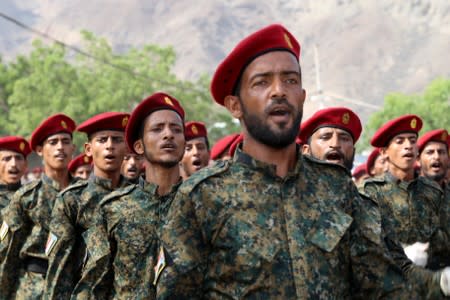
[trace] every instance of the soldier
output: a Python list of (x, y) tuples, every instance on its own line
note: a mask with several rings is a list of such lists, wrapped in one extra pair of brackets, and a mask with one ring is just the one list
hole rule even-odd
[(87, 258), (85, 243), (85, 232), (94, 222), (93, 215), (103, 197), (118, 188), (125, 186), (127, 183), (120, 173), (121, 164), (126, 150), (124, 131), (130, 114), (115, 112), (105, 112), (88, 119), (77, 127), (77, 131), (87, 133), (88, 140), (84, 146), (86, 155), (93, 158), (93, 171), (88, 180), (81, 180), (60, 193), (57, 199), (51, 216), (50, 231), (45, 248), (45, 253), (49, 258), (49, 265), (44, 295), (44, 299), (68, 299), (80, 278), (83, 264)]
[[(358, 213), (359, 194), (345, 168), (302, 155), (295, 142), (301, 120), (305, 94), (302, 85), (299, 61), (300, 46), (294, 37), (281, 25), (271, 25), (258, 31), (241, 41), (219, 66), (213, 77), (211, 89), (215, 101), (227, 108), (241, 123), (243, 139), (231, 160), (219, 162), (196, 173), (182, 184), (170, 208), (161, 236), (164, 249), (159, 258), (156, 275), (158, 298), (248, 298), (259, 299), (350, 298), (360, 284), (377, 284), (385, 278), (369, 278), (365, 267), (371, 263), (360, 260), (362, 252), (379, 251), (380, 237), (374, 234), (369, 241), (352, 215)], [(397, 282), (388, 282), (394, 290), (400, 287)]]
[(444, 187), (447, 170), (449, 162), (449, 154), (448, 133), (446, 129), (437, 129), (428, 132), (421, 136), (417, 143), (419, 151), (419, 159), (420, 175), (435, 181), (442, 187)]
[[(31, 151), (29, 144), (24, 138), (16, 136), (9, 136), (0, 138), (0, 211), (8, 205), (15, 191), (21, 187), (21, 178), (25, 173), (27, 166), (27, 162), (26, 158)], [(0, 223), (2, 223), (1, 213), (0, 215)]]
[(3, 211), (3, 223), (0, 236), (1, 241), (0, 248), (0, 299), (6, 299), (33, 299), (41, 299), (48, 262), (44, 251), (50, 220), (50, 215), (58, 192), (68, 186), (72, 180), (68, 171), (68, 167), (74, 148), (72, 141), (72, 133), (76, 125), (72, 119), (62, 113), (50, 117), (41, 123), (34, 131), (31, 137), (30, 146), (43, 159), (44, 173), (40, 178), (26, 184), (15, 193), (10, 203)]
[(204, 124), (205, 123), (192, 121), (193, 122), (187, 122), (185, 126), (185, 135), (186, 143), (185, 150), (183, 158), (181, 162), (181, 170), (185, 180), (195, 172), (207, 166), (208, 166), (210, 158), (209, 143), (207, 135), (207, 130)]
[(96, 255), (90, 259), (82, 279), (84, 284), (79, 284), (83, 289), (76, 291), (76, 297), (80, 299), (92, 298), (99, 299), (155, 299), (154, 268), (157, 264), (156, 258), (159, 250), (159, 244), (157, 236), (161, 222), (164, 218), (181, 181), (178, 165), (183, 156), (185, 144), (184, 127), (184, 112), (178, 101), (170, 95), (163, 93), (156, 93), (145, 99), (138, 105), (132, 113), (126, 131), (126, 139), (130, 149), (145, 157), (146, 165), (146, 176), (140, 178), (139, 183), (112, 193), (104, 198), (100, 205), (98, 222), (97, 226), (89, 230), (89, 236), (93, 238), (92, 246), (95, 250)]
[[(415, 178), (414, 166), (418, 155), (417, 138), (423, 122), (417, 115), (405, 115), (389, 121), (379, 128), (371, 140), (373, 146), (381, 148), (381, 153), (388, 159), (388, 171), (382, 177), (365, 180), (363, 192), (376, 201), (380, 208), (382, 220), (389, 235), (391, 230), (394, 237), (395, 235), (405, 248), (405, 252), (412, 261), (419, 265), (426, 266), (433, 269), (444, 267), (437, 262), (444, 261), (450, 250), (449, 245), (449, 238), (443, 221), (445, 212), (444, 205), (442, 200), (443, 192), (433, 181), (421, 176)], [(432, 267), (427, 261), (434, 262)]]
[(232, 158), (229, 154), (229, 149), (235, 140), (239, 137), (239, 133), (235, 133), (228, 135), (220, 139), (213, 145), (211, 149), (210, 156), (211, 160), (226, 160)]
[(352, 172), (352, 177), (354, 181), (357, 186), (359, 185), (366, 179), (371, 176), (368, 175), (366, 170), (367, 168), (365, 163), (363, 163), (354, 168), (354, 169)]
[(369, 177), (374, 177), (383, 176), (384, 174), (387, 170), (388, 164), (386, 158), (382, 156), (379, 148), (374, 148), (370, 154), (369, 155), (366, 164), (366, 172), (371, 176)]
[(83, 153), (72, 159), (68, 167), (69, 171), (72, 176), (72, 177), (76, 177), (84, 180), (88, 179), (90, 174), (92, 170), (92, 157), (87, 156), (87, 155)]
[(121, 173), (129, 182), (138, 183), (140, 174), (143, 172), (144, 166), (144, 159), (143, 155), (140, 155), (134, 152), (133, 150), (127, 149), (127, 152), (124, 157), (121, 168)]

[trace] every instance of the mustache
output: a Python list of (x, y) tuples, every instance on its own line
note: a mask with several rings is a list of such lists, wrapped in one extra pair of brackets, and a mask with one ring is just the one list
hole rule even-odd
[(286, 98), (282, 97), (278, 98), (274, 98), (272, 99), (272, 103), (267, 107), (265, 108), (264, 112), (268, 115), (273, 108), (273, 107), (279, 105), (283, 105), (289, 108), (290, 111), (294, 111), (294, 107), (290, 104)]

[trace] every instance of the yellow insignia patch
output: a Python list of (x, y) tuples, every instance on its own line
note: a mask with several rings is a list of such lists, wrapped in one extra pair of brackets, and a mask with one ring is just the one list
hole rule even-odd
[(164, 250), (162, 246), (161, 245), (157, 261), (157, 263), (154, 268), (154, 276), (153, 285), (155, 285), (156, 286), (159, 276), (165, 267), (166, 265)]
[(55, 245), (58, 240), (58, 237), (54, 234), (50, 232), (48, 236), (48, 237), (45, 248), (45, 254), (48, 256), (51, 252)]
[(173, 102), (172, 101), (169, 97), (166, 96), (164, 99), (165, 102), (169, 105), (174, 106)]
[(122, 127), (124, 127), (125, 128), (128, 122), (129, 117), (128, 119), (128, 117), (124, 117), (122, 121)]
[(89, 157), (85, 156), (84, 157), (84, 161), (85, 163), (89, 163)]
[(21, 142), (19, 146), (19, 147), (22, 152), (25, 148), (25, 143), (23, 142)]
[(66, 125), (65, 121), (61, 121), (61, 123), (60, 123), (63, 128), (66, 129), (67, 129), (67, 123)]
[(417, 119), (415, 118), (413, 118), (410, 123), (410, 127), (413, 129), (415, 129), (417, 125)]
[(446, 141), (448, 137), (447, 132), (443, 131), (445, 132), (442, 133), (441, 140), (445, 142)]
[(191, 128), (192, 132), (196, 135), (198, 134), (198, 130), (195, 125), (192, 125)]
[(3, 241), (7, 235), (9, 231), (9, 227), (7, 223), (4, 220), (0, 229), (0, 241)]
[(349, 124), (350, 120), (350, 116), (349, 113), (344, 113), (342, 116), (342, 123), (346, 125)]
[(286, 42), (288, 47), (292, 49), (293, 49), (293, 46), (289, 37), (287, 33), (285, 33), (284, 36), (284, 38)]

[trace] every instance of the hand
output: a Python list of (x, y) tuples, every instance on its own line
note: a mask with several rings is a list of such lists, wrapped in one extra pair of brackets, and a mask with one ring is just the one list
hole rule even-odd
[(427, 251), (429, 247), (429, 242), (425, 243), (417, 242), (413, 244), (408, 246), (404, 246), (404, 251), (407, 257), (416, 265), (423, 267), (425, 267), (427, 263), (428, 258), (428, 254)]
[(450, 296), (450, 267), (446, 267), (442, 272), (440, 281), (440, 285), (441, 289), (445, 296)]

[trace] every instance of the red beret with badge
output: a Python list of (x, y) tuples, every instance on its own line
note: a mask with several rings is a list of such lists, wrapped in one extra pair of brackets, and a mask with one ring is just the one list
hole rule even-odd
[(192, 121), (191, 122), (187, 122), (185, 125), (185, 137), (186, 141), (196, 138), (203, 137), (207, 137), (207, 130), (204, 123), (200, 122)]
[(423, 148), (425, 147), (427, 143), (432, 141), (435, 142), (440, 142), (446, 144), (448, 149), (450, 147), (449, 140), (449, 135), (447, 130), (443, 129), (435, 129), (437, 130), (432, 130), (424, 134), (418, 139), (417, 143), (419, 150), (419, 152), (422, 152)]
[(86, 133), (88, 136), (95, 132), (107, 130), (121, 131), (125, 131), (130, 115), (128, 113), (116, 112), (105, 112), (94, 116), (85, 121), (79, 125), (76, 129), (77, 131)]
[(56, 114), (51, 116), (42, 122), (33, 132), (31, 136), (30, 143), (32, 150), (36, 150), (36, 147), (40, 145), (45, 139), (52, 135), (59, 133), (65, 133), (72, 134), (75, 129), (76, 125), (74, 121), (69, 117), (63, 114)]
[(299, 60), (300, 54), (300, 45), (293, 35), (284, 27), (279, 24), (272, 24), (257, 31), (247, 37), (237, 44), (231, 52), (222, 62), (218, 67), (213, 76), (210, 89), (214, 99), (219, 105), (224, 105), (225, 96), (232, 95), (239, 79), (245, 68), (257, 57), (272, 51), (288, 51), (294, 55), (297, 60)]
[(91, 165), (93, 160), (92, 157), (87, 156), (86, 154), (82, 153), (71, 160), (68, 166), (68, 169), (71, 173), (75, 172), (78, 167), (85, 165)]
[(240, 133), (235, 133), (226, 136), (217, 141), (212, 147), (211, 150), (211, 160), (215, 160), (221, 157), (221, 156), (226, 150), (230, 148), (234, 141), (240, 137)]
[(31, 152), (32, 151), (30, 146), (27, 140), (26, 141), (23, 137), (15, 136), (7, 136), (5, 137), (1, 137), (0, 140), (0, 150), (7, 150), (16, 152), (21, 154), (26, 158)]
[(315, 131), (323, 127), (333, 127), (342, 129), (348, 132), (352, 135), (354, 145), (358, 140), (362, 131), (362, 127), (361, 122), (358, 116), (351, 110), (347, 108), (341, 107), (332, 107), (317, 111), (316, 113), (307, 120), (301, 124), (300, 132), (297, 139), (304, 143), (312, 136)]
[(160, 110), (172, 110), (176, 112), (181, 118), (184, 122), (185, 113), (183, 109), (178, 100), (171, 96), (167, 94), (162, 92), (158, 92), (146, 98), (140, 103), (136, 107), (131, 114), (126, 130), (125, 134), (127, 143), (129, 148), (134, 152), (134, 142), (139, 139), (139, 133), (142, 123), (147, 116), (153, 112)]
[(420, 117), (416, 115), (412, 114), (408, 114), (388, 121), (376, 131), (370, 142), (372, 146), (377, 147), (386, 147), (393, 137), (399, 134), (409, 132), (418, 134), (422, 127), (423, 123)]

